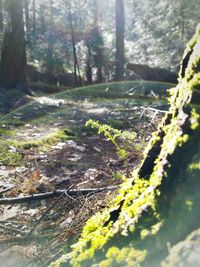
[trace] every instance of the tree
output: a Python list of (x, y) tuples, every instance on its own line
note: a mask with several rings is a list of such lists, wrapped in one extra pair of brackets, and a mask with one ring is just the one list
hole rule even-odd
[(116, 80), (123, 80), (124, 78), (124, 65), (125, 61), (124, 54), (124, 41), (125, 27), (124, 8), (124, 4), (123, 0), (116, 0), (115, 3), (115, 11), (116, 15), (115, 19), (116, 23)]
[(3, 86), (8, 89), (18, 88), (26, 92), (30, 93), (27, 83), (26, 78), (26, 60), (25, 37), (24, 27), (23, 12), (23, 4), (22, 0), (9, 0), (8, 5), (11, 23), (11, 31), (6, 33), (4, 39), (1, 58), (0, 73), (0, 81)]
[(3, 11), (2, 0), (0, 0), (0, 32), (3, 32), (3, 27), (4, 29), (3, 24)]
[(36, 32), (36, 0), (33, 0), (32, 7), (32, 24), (33, 32), (33, 36), (35, 36)]
[(53, 29), (52, 24), (53, 26), (53, 4), (52, 0), (49, 0), (49, 5), (50, 11), (49, 20), (48, 35), (47, 37), (48, 41), (47, 55), (46, 66), (46, 72), (51, 73), (54, 71), (54, 65), (53, 52), (54, 42)]
[(68, 6), (68, 18), (70, 26), (71, 34), (72, 44), (73, 52), (74, 68), (74, 76), (75, 84), (78, 85), (82, 84), (82, 79), (81, 77), (79, 64), (77, 56), (76, 45), (74, 29), (73, 19), (71, 7), (70, 1), (67, 2)]
[(30, 34), (30, 17), (29, 4), (29, 0), (24, 0), (24, 4), (25, 16), (25, 21), (26, 29), (26, 33)]

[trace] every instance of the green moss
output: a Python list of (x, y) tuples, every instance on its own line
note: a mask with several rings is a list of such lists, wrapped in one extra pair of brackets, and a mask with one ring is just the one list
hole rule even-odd
[(11, 166), (21, 165), (23, 160), (24, 150), (24, 149), (27, 150), (31, 148), (36, 148), (41, 151), (45, 151), (51, 148), (51, 146), (61, 141), (65, 141), (70, 139), (68, 135), (69, 131), (68, 129), (63, 129), (65, 130), (59, 130), (50, 134), (43, 138), (37, 140), (27, 141), (19, 141), (12, 139), (7, 140), (3, 140), (0, 145), (0, 162), (5, 165), (13, 165)]
[(10, 130), (5, 128), (0, 128), (0, 136), (11, 136), (15, 134), (15, 131), (14, 130)]
[(19, 152), (12, 151), (11, 147), (7, 146), (1, 144), (0, 147), (0, 163), (5, 165), (12, 166), (17, 166), (22, 164), (23, 158), (23, 154)]
[(200, 162), (196, 162), (198, 163), (191, 163), (189, 166), (189, 171), (200, 170)]
[[(191, 50), (188, 64), (182, 66), (180, 73), (179, 84), (172, 94), (170, 100), (171, 104), (170, 111), (165, 117), (162, 124), (150, 143), (148, 153), (152, 152), (157, 153), (155, 159), (153, 153), (151, 158), (145, 158), (141, 168), (145, 165), (145, 162), (150, 162), (144, 176), (140, 175), (140, 170), (134, 172), (131, 179), (124, 181), (118, 193), (118, 195), (112, 202), (109, 207), (89, 219), (84, 228), (78, 242), (72, 246), (72, 250), (69, 255), (61, 260), (68, 260), (68, 264), (74, 267), (89, 266), (95, 263), (99, 266), (137, 266), (144, 265), (148, 266), (148, 260), (153, 263), (155, 253), (154, 248), (156, 245), (157, 253), (157, 264), (151, 266), (157, 266), (158, 263), (167, 252), (166, 242), (170, 239), (174, 242), (186, 233), (188, 225), (191, 227), (195, 224), (194, 220), (188, 215), (197, 214), (197, 206), (188, 204), (188, 200), (193, 202), (199, 203), (199, 194), (197, 188), (193, 196), (187, 191), (189, 186), (194, 190), (200, 182), (192, 174), (193, 182), (191, 185), (191, 174), (187, 174), (187, 166), (191, 161), (190, 157), (197, 149), (199, 144), (194, 148), (193, 141), (199, 139), (199, 112), (191, 103), (193, 92), (196, 88), (198, 76), (195, 75), (197, 64), (200, 60), (198, 56), (200, 44), (200, 30), (198, 29), (195, 36), (188, 46), (184, 56)], [(175, 166), (173, 160), (179, 162), (183, 157), (182, 153), (188, 153), (188, 158), (181, 164), (186, 165), (180, 168)], [(170, 218), (177, 218), (178, 223), (170, 222), (166, 215), (170, 213)], [(171, 203), (175, 205), (169, 210)], [(190, 150), (185, 152), (187, 145)], [(57, 267), (62, 262), (57, 261)], [(174, 193), (173, 202), (172, 201), (172, 192)]]

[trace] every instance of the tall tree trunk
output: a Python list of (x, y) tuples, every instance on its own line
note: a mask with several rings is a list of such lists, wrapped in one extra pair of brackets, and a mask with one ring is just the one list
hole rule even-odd
[(0, 0), (0, 32), (3, 32), (4, 27), (3, 26), (3, 11), (2, 0)]
[(29, 93), (28, 87), (26, 79), (26, 54), (25, 45), (23, 11), (23, 7), (22, 0), (9, 0), (9, 9), (11, 21), (11, 32), (5, 34), (5, 36), (2, 50), (0, 70), (1, 74), (0, 80), (2, 85), (6, 88), (10, 89), (17, 88)]
[(32, 22), (33, 32), (34, 37), (36, 33), (36, 0), (33, 0), (32, 5), (32, 20), (33, 20)]
[(74, 76), (75, 84), (77, 85), (81, 85), (82, 83), (82, 79), (81, 77), (79, 65), (77, 56), (76, 47), (74, 32), (73, 21), (72, 17), (71, 8), (70, 2), (68, 2), (68, 16), (71, 30), (72, 44), (73, 51), (74, 67)]
[[(103, 40), (102, 35), (99, 28), (99, 11), (98, 0), (93, 0), (91, 8), (93, 15), (93, 23), (94, 27), (92, 29), (90, 33), (86, 44), (89, 49), (88, 50), (88, 56), (90, 56), (90, 60), (93, 60), (93, 68), (94, 66), (97, 70), (96, 75), (96, 80), (97, 82), (101, 82), (103, 79), (102, 71), (103, 63)], [(90, 54), (89, 52), (90, 49)]]
[(40, 13), (40, 17), (41, 29), (41, 33), (44, 35), (47, 29), (44, 16), (44, 11), (45, 5), (42, 3), (40, 3), (39, 11)]
[(102, 82), (103, 78), (102, 72), (103, 62), (103, 47), (102, 49), (103, 44), (103, 40), (100, 32), (99, 25), (99, 9), (98, 0), (93, 0), (93, 5), (94, 19), (94, 23), (97, 33), (97, 49), (96, 53), (97, 73), (97, 82)]
[(48, 73), (52, 73), (54, 71), (54, 67), (53, 52), (54, 43), (54, 39), (53, 35), (52, 30), (53, 17), (52, 0), (49, 1), (50, 10), (50, 14), (49, 18), (50, 24), (48, 30), (48, 44), (47, 55), (46, 70)]
[(125, 79), (124, 78), (124, 65), (125, 61), (124, 56), (124, 40), (125, 26), (124, 9), (124, 5), (123, 0), (115, 0), (115, 6), (116, 18), (115, 16), (116, 22), (116, 77), (115, 77), (117, 81)]
[(89, 37), (87, 38), (88, 40), (86, 42), (86, 46), (88, 51), (87, 52), (87, 57), (86, 68), (86, 72), (87, 84), (92, 84), (93, 79), (92, 78), (92, 73), (91, 58), (91, 49), (90, 44)]
[(31, 46), (31, 30), (30, 15), (29, 4), (29, 0), (24, 0), (24, 6), (25, 16), (25, 20), (26, 36), (27, 44), (30, 48)]
[(26, 32), (28, 34), (30, 34), (30, 19), (29, 4), (29, 0), (24, 0), (24, 4), (25, 14), (25, 18)]

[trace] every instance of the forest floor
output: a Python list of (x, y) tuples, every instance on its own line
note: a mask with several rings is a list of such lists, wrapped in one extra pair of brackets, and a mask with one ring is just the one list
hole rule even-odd
[[(128, 178), (141, 161), (143, 156), (143, 152), (146, 146), (167, 108), (165, 100), (161, 99), (153, 89), (142, 91), (140, 95), (130, 93), (139, 85), (130, 83), (128, 87), (121, 85), (116, 86), (106, 85), (95, 88), (90, 87), (68, 91), (49, 96), (39, 96), (27, 99), (11, 112), (0, 117), (1, 150), (0, 155), (0, 200), (6, 198), (23, 197), (58, 190), (87, 189), (117, 186), (109, 190), (92, 194), (80, 194), (75, 197), (68, 195), (67, 191), (58, 197), (46, 200), (32, 200), (19, 204), (0, 205), (0, 267), (23, 266), (46, 266), (64, 252), (68, 250), (70, 245), (78, 238), (84, 224), (89, 217), (104, 208), (117, 193), (117, 188), (125, 177)], [(117, 140), (119, 146), (127, 151), (126, 158), (120, 158), (114, 145), (102, 135), (98, 135), (95, 130), (84, 125), (91, 118), (120, 130), (126, 130), (131, 133), (136, 132), (136, 137), (132, 143), (121, 139)]]

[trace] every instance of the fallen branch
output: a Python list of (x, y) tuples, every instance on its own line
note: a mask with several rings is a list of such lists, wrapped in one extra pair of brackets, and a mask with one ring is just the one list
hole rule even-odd
[(162, 110), (150, 107), (141, 107), (144, 111), (148, 110), (153, 111), (157, 113), (160, 113), (158, 112), (163, 113), (165, 114), (170, 112), (166, 110)]
[(75, 196), (91, 194), (99, 193), (105, 191), (111, 191), (115, 190), (119, 188), (118, 186), (111, 186), (109, 187), (84, 189), (77, 189), (63, 190), (59, 190), (51, 192), (44, 193), (31, 195), (30, 196), (26, 196), (10, 198), (6, 198), (0, 199), (0, 205), (11, 204), (16, 204), (28, 202), (32, 201), (48, 199), (57, 197), (63, 194), (66, 194), (70, 196)]

